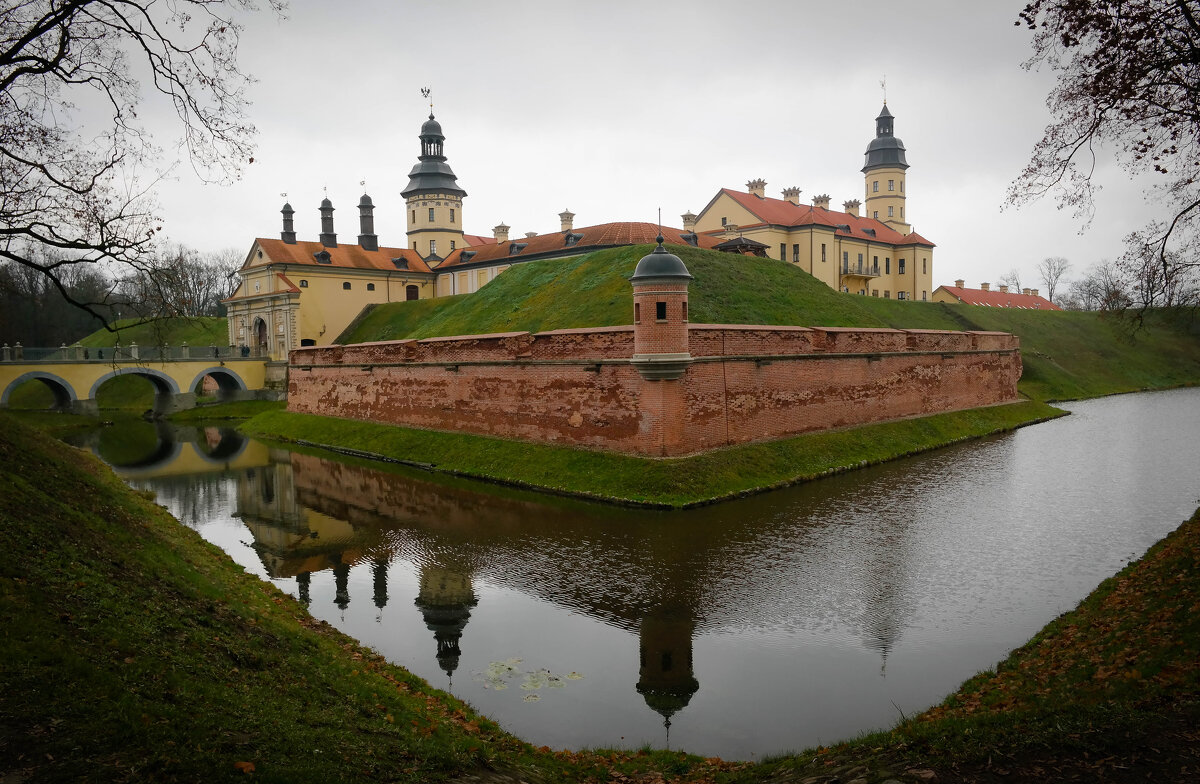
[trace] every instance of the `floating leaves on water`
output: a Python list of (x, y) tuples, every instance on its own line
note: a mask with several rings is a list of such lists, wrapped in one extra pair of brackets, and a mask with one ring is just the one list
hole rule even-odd
[(584, 676), (574, 671), (564, 677), (544, 668), (533, 671), (521, 671), (519, 667), (522, 661), (519, 657), (505, 660), (492, 662), (481, 672), (473, 672), (474, 679), (482, 684), (483, 688), (498, 691), (509, 688), (510, 682), (521, 675), (520, 689), (528, 693), (522, 698), (526, 702), (535, 702), (541, 699), (536, 692), (544, 688), (563, 688), (566, 680), (580, 680)]

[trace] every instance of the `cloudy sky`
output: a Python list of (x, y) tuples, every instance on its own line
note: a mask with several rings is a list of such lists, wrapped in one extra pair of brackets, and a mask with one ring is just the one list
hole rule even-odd
[(780, 0), (661, 2), (544, 0), (383, 2), (294, 0), (285, 20), (263, 12), (246, 20), (242, 61), (256, 79), (250, 116), (260, 131), (256, 161), (234, 187), (202, 186), (185, 166), (159, 192), (169, 238), (204, 250), (247, 249), (255, 236), (278, 236), (283, 192), (296, 210), (296, 230), (303, 240), (319, 234), (318, 204), (327, 192), (336, 207), (335, 226), (341, 240), (353, 243), (358, 232), (356, 203), (365, 189), (376, 203), (376, 229), (382, 245), (405, 245), (402, 191), (419, 151), (417, 132), (430, 109), (419, 88), (432, 86), (435, 112), (446, 134), (446, 155), (468, 196), (462, 211), (467, 232), (487, 235), (503, 221), (514, 233), (558, 231), (558, 212), (570, 208), (579, 227), (617, 220), (654, 221), (660, 207), (665, 225), (681, 226), (680, 213), (700, 210), (721, 187), (744, 189), (748, 179), (762, 177), (772, 197), (788, 185), (802, 188), (802, 201), (827, 192), (835, 204), (863, 196), (862, 157), (884, 97), (879, 82), (886, 77), (888, 104), (908, 153), (908, 219), (935, 244), (934, 283), (993, 281), (1016, 267), (1025, 286), (1039, 286), (1034, 265), (1045, 256), (1066, 256), (1076, 271), (1120, 253), (1122, 237), (1151, 216), (1141, 186), (1102, 156), (1097, 167), (1103, 187), (1090, 228), (1050, 200), (1019, 209), (1003, 207), (1007, 186), (1021, 170), (1049, 117), (1044, 102), (1053, 75), (1023, 70), (1031, 35), (1015, 22), (1020, 0), (814, 3)]

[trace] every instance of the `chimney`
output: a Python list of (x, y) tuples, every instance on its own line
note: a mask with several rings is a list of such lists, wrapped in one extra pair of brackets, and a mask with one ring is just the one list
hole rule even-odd
[(783, 189), (782, 194), (785, 200), (795, 205), (799, 205), (800, 201), (799, 197), (802, 190), (797, 187), (791, 187)]
[(561, 225), (561, 231), (565, 233), (571, 231), (573, 228), (573, 219), (576, 215), (569, 211), (569, 208), (559, 214)]
[(999, 284), (999, 289), (1000, 293), (1004, 293), (1007, 294), (1008, 292), (1008, 285), (1004, 284)]
[(723, 226), (724, 232), (724, 236), (731, 238), (738, 236), (739, 226), (733, 223), (727, 223)]
[(765, 191), (766, 181), (760, 178), (747, 182), (746, 186), (750, 194), (761, 198), (765, 198)]
[(1035, 288), (1036, 289), (1031, 289), (1030, 292), (1035, 297), (1039, 296), (1039, 290)]
[(321, 219), (321, 232), (319, 239), (324, 247), (337, 248), (337, 243), (336, 233), (334, 233), (333, 216), (334, 208), (330, 200), (326, 198), (322, 200), (320, 207)]
[(537, 236), (537, 232), (527, 232), (526, 231), (525, 236), (528, 240)]
[(694, 232), (697, 216), (689, 211), (681, 215), (682, 223), (685, 232)]
[(954, 281), (955, 287), (960, 288), (965, 288), (965, 280), (958, 279)]
[(980, 284), (980, 290), (985, 292), (990, 290), (990, 285), (988, 282), (984, 282)]
[(280, 236), (283, 242), (287, 244), (296, 244), (296, 236), (293, 219), (294, 210), (289, 203), (285, 203), (281, 211), (283, 218), (283, 229)]
[(855, 217), (859, 217), (859, 208), (861, 204), (860, 200), (853, 199), (843, 203), (844, 210), (846, 213)]
[(1031, 289), (1027, 288), (1023, 288), (1022, 290), (1022, 294), (1025, 295), (1030, 295), (1031, 291)]
[(829, 210), (830, 196), (827, 194), (822, 194), (813, 197), (813, 207)]
[(493, 228), (494, 237), (497, 242), (504, 242), (508, 241), (510, 227), (502, 223)]
[(360, 214), (360, 234), (357, 241), (362, 249), (370, 251), (378, 251), (378, 236), (374, 233), (373, 214), (373, 204), (370, 196), (364, 193), (361, 198), (358, 206)]

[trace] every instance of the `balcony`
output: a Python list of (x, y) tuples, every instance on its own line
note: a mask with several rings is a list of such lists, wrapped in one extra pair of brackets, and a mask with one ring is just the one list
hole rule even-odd
[(878, 265), (873, 265), (861, 262), (856, 264), (844, 262), (841, 271), (842, 275), (868, 278), (880, 276), (880, 271)]

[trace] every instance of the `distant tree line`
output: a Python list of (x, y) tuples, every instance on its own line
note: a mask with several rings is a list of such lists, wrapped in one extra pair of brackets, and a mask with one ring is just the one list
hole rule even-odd
[[(1039, 293), (1064, 310), (1101, 311), (1131, 313), (1136, 317), (1153, 307), (1196, 306), (1200, 301), (1200, 270), (1182, 263), (1163, 266), (1156, 264), (1140, 264), (1126, 255), (1114, 260), (1102, 260), (1083, 270), (1079, 277), (1067, 278), (1073, 266), (1066, 258), (1049, 256), (1036, 266), (1041, 287)], [(999, 276), (997, 281), (1015, 291), (1022, 289), (1019, 269), (1014, 269)]]
[[(150, 263), (137, 270), (127, 266), (65, 265), (53, 276), (43, 275), (38, 267), (0, 259), (0, 343), (45, 346), (68, 345), (116, 320), (225, 315), (225, 307), (220, 301), (234, 293), (238, 279), (236, 273), (243, 260), (237, 248), (205, 253), (175, 243), (163, 246)], [(78, 302), (92, 303), (89, 309), (78, 308)], [(27, 254), (35, 257), (39, 251), (30, 249)], [(51, 263), (51, 259), (42, 259), (43, 265)]]

